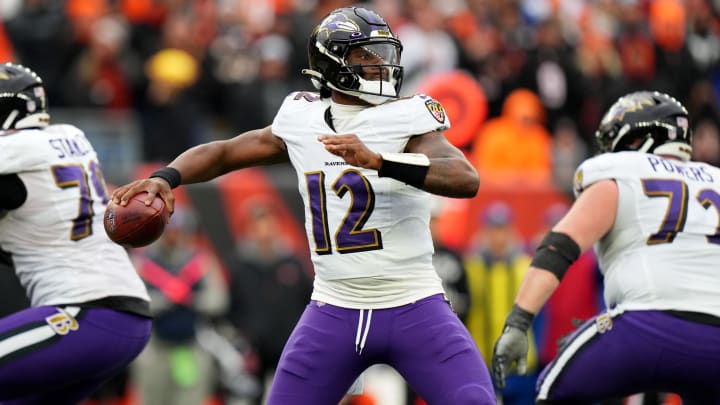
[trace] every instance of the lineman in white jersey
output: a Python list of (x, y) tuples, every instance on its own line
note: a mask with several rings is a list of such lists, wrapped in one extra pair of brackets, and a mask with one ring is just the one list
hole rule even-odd
[(8, 63), (0, 66), (0, 207), (0, 247), (11, 255), (16, 273), (33, 306), (0, 320), (0, 401), (4, 404), (75, 404), (124, 367), (143, 349), (149, 337), (151, 325), (147, 292), (123, 248), (109, 240), (103, 229), (102, 218), (108, 197), (95, 151), (81, 130), (71, 125), (50, 125), (42, 81), (34, 72), (20, 65)]
[(604, 116), (596, 135), (601, 152), (609, 152), (586, 160), (577, 170), (575, 187), (578, 197), (573, 207), (546, 237), (536, 253), (507, 320), (504, 332), (496, 343), (493, 364), (494, 377), (501, 383), (513, 364), (522, 372), (527, 351), (527, 330), (536, 314), (558, 285), (566, 269), (582, 251), (595, 244), (605, 285), (605, 303), (610, 310), (585, 323), (565, 342), (556, 359), (543, 370), (537, 382), (537, 403), (591, 403), (641, 392), (673, 392), (698, 403), (720, 403), (720, 386), (716, 383), (720, 370), (720, 199), (720, 169), (704, 163), (690, 161), (692, 139), (686, 110), (677, 100), (665, 94), (645, 91), (629, 94), (619, 99)]
[(171, 188), (178, 185), (209, 180), (234, 169), (289, 160), (295, 168), (306, 211), (306, 229), (316, 274), (312, 299), (285, 346), (268, 399), (269, 405), (300, 404), (336, 404), (361, 372), (377, 362), (392, 365), (426, 401), (432, 404), (495, 404), (495, 398), (488, 370), (469, 334), (444, 298), (441, 281), (432, 267), (433, 247), (429, 231), (430, 193), (463, 198), (474, 197), (479, 186), (477, 173), (458, 149), (449, 144), (441, 132), (450, 126), (440, 103), (423, 95), (398, 100), (403, 71), (399, 63), (402, 46), (383, 19), (372, 11), (353, 7), (334, 10), (314, 29), (308, 44), (309, 69), (305, 70), (321, 93), (296, 92), (286, 98), (270, 127), (244, 133), (228, 141), (210, 142), (190, 149), (150, 177), (116, 189), (113, 199), (121, 204), (142, 190), (153, 197), (158, 193), (171, 208), (174, 200)]

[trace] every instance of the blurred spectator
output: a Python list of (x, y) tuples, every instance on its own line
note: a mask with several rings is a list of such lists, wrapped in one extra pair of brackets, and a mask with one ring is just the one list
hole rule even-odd
[(458, 51), (451, 35), (444, 30), (445, 16), (436, 6), (440, 3), (430, 0), (412, 0), (407, 10), (412, 17), (407, 24), (401, 25), (396, 29), (396, 33), (403, 44), (402, 63), (404, 67), (404, 82), (401, 91), (402, 95), (411, 95), (415, 93), (425, 76), (436, 73), (446, 72), (456, 68), (458, 61)]
[(491, 23), (487, 21), (479, 21), (475, 15), (469, 12), (464, 12), (454, 16), (450, 24), (450, 28), (459, 44), (459, 68), (474, 74), (478, 83), (482, 88), (490, 107), (492, 113), (499, 111), (503, 95), (507, 93), (504, 88), (509, 77), (514, 73), (509, 66), (504, 54), (503, 44), (497, 28)]
[(197, 60), (191, 55), (179, 49), (167, 48), (158, 52), (148, 60), (145, 67), (148, 83), (146, 99), (141, 108), (141, 115), (143, 131), (143, 159), (149, 162), (169, 162), (184, 150), (201, 142), (206, 137), (204, 118), (200, 104), (201, 100), (197, 99), (190, 87), (197, 82), (200, 70)]
[(582, 161), (588, 157), (588, 149), (578, 133), (577, 128), (574, 122), (568, 118), (563, 118), (557, 124), (552, 139), (552, 163), (553, 183), (556, 188), (571, 197), (573, 196), (574, 173), (576, 169)]
[(171, 2), (160, 2), (153, 0), (120, 0), (117, 7), (120, 15), (128, 22), (129, 28), (128, 46), (136, 55), (140, 60), (144, 61), (159, 49), (162, 49), (162, 33), (166, 18), (173, 4), (178, 4)]
[(215, 108), (218, 113), (230, 127), (228, 133), (239, 133), (267, 125), (263, 120), (265, 115), (261, 104), (256, 102), (257, 95), (254, 91), (254, 84), (258, 82), (259, 58), (257, 52), (253, 51), (251, 44), (252, 38), (244, 27), (240, 25), (232, 25), (215, 39), (209, 50), (209, 56), (213, 65), (212, 73), (221, 88), (217, 93), (218, 101)]
[(94, 30), (94, 26), (97, 21), (110, 13), (110, 6), (107, 0), (64, 0), (66, 14), (70, 23), (70, 27), (73, 39), (76, 44), (83, 46), (87, 46), (98, 32)]
[(260, 38), (255, 45), (259, 54), (258, 86), (256, 96), (262, 107), (261, 119), (264, 125), (269, 125), (272, 121), (282, 102), (287, 95), (296, 88), (294, 81), (289, 78), (298, 76), (289, 74), (289, 59), (291, 55), (291, 43), (286, 37), (276, 34), (271, 34)]
[(546, 111), (545, 125), (552, 130), (560, 118), (569, 117), (576, 119), (581, 98), (579, 94), (581, 80), (580, 75), (573, 52), (564, 39), (559, 19), (549, 18), (538, 24), (536, 32), (537, 45), (528, 51), (527, 58), (519, 78), (518, 85), (534, 91), (540, 99)]
[(64, 95), (60, 87), (62, 80), (72, 56), (70, 51), (73, 39), (64, 8), (64, 2), (52, 0), (27, 0), (22, 2), (22, 7), (18, 13), (5, 21), (6, 32), (12, 43), (16, 54), (17, 61), (27, 66), (32, 66), (38, 75), (44, 79), (47, 97), (56, 105), (63, 105)]
[(6, 32), (4, 27), (4, 23), (0, 19), (0, 63), (14, 61), (14, 50), (12, 44), (9, 39)]
[(80, 53), (69, 70), (64, 84), (65, 100), (68, 105), (80, 107), (102, 107), (110, 109), (126, 109), (132, 107), (135, 89), (142, 75), (142, 66), (135, 54), (128, 52), (126, 47), (128, 32), (128, 28), (123, 20), (115, 16), (107, 16), (96, 20), (91, 24), (87, 45)]
[[(471, 305), (468, 313), (467, 326), (485, 359), (490, 364), (495, 339), (502, 333), (505, 315), (512, 307), (515, 295), (531, 259), (525, 252), (523, 242), (518, 239), (513, 223), (514, 219), (512, 209), (505, 202), (497, 201), (487, 206), (482, 216), (482, 224), (476, 244), (466, 258), (466, 266), (470, 292)], [(534, 405), (535, 390), (534, 385), (538, 370), (537, 348), (531, 333), (528, 361), (528, 374), (524, 376), (508, 376), (505, 389), (498, 391), (504, 405)]]
[[(574, 122), (580, 136), (588, 148), (594, 146), (594, 134), (599, 120), (604, 112), (605, 106), (616, 100), (615, 94), (620, 94), (623, 90), (615, 88), (620, 86), (621, 77), (623, 73), (623, 64), (618, 48), (622, 46), (632, 49), (632, 38), (624, 38), (614, 43), (615, 31), (619, 29), (616, 24), (612, 23), (612, 9), (601, 7), (609, 3), (584, 3), (578, 18), (578, 42), (576, 58), (582, 82), (578, 91), (582, 98), (577, 117), (565, 117)], [(652, 57), (652, 42), (647, 35), (643, 39), (649, 53)], [(643, 55), (639, 54), (637, 59), (642, 60)], [(557, 124), (562, 125), (562, 117)], [(632, 51), (627, 53), (632, 56)], [(572, 22), (568, 23), (572, 28)]]
[(269, 125), (285, 97), (296, 88), (296, 75), (290, 75), (290, 61), (292, 50), (291, 42), (284, 36), (277, 34), (266, 35), (250, 44), (242, 31), (232, 30), (216, 41), (212, 54), (218, 64), (218, 69), (215, 70), (216, 77), (223, 83), (223, 103), (219, 107), (233, 133), (237, 133), (250, 129)]
[(516, 187), (520, 184), (528, 186), (546, 186), (550, 184), (552, 166), (551, 135), (544, 127), (545, 111), (537, 95), (526, 89), (519, 89), (512, 92), (505, 100), (501, 116), (485, 121), (472, 146), (471, 161), (479, 171), (482, 180), (486, 184), (500, 185)]
[(703, 74), (704, 77), (714, 69), (717, 70), (720, 59), (720, 22), (714, 14), (710, 2), (702, 0), (688, 0), (690, 25), (686, 38), (688, 49), (696, 65)]
[(623, 74), (626, 85), (633, 89), (649, 88), (656, 73), (656, 59), (654, 44), (654, 40), (645, 20), (646, 16), (637, 3), (629, 3), (622, 8), (621, 20), (622, 24), (616, 45), (618, 50)]
[(198, 342), (198, 332), (202, 324), (224, 313), (228, 303), (227, 285), (222, 275), (222, 269), (212, 254), (201, 247), (197, 240), (197, 226), (195, 214), (189, 208), (177, 207), (161, 238), (134, 257), (138, 271), (147, 285), (152, 300), (151, 304), (154, 320), (153, 334), (147, 348), (137, 359), (132, 369), (132, 380), (144, 405), (200, 405), (213, 393), (217, 382), (217, 369), (213, 358)]
[(720, 113), (716, 110), (709, 106), (693, 120), (693, 160), (705, 162), (715, 166), (720, 167)]
[[(258, 364), (254, 371), (259, 380), (265, 382), (266, 389), (270, 387), (271, 380), (286, 341), (308, 302), (312, 286), (311, 278), (301, 259), (295, 255), (278, 235), (279, 217), (271, 203), (263, 200), (251, 199), (244, 208), (244, 212), (247, 217), (247, 227), (237, 246), (237, 260), (229, 265), (231, 301), (228, 316), (229, 320), (242, 334), (246, 336), (258, 357)], [(260, 404), (261, 398), (256, 398), (256, 403)]]
[(433, 265), (441, 279), (448, 299), (459, 318), (465, 323), (467, 322), (467, 315), (471, 304), (467, 278), (467, 273), (461, 253), (445, 245), (442, 241), (438, 226), (438, 222), (442, 213), (444, 202), (444, 198), (433, 196), (433, 205), (431, 209), (430, 227), (435, 251), (433, 257)]
[(654, 90), (673, 94), (682, 100), (687, 100), (692, 83), (700, 77), (700, 73), (685, 41), (687, 26), (686, 16), (687, 12), (681, 0), (656, 0), (649, 3), (648, 13), (650, 28), (655, 42), (656, 62), (656, 74), (651, 87)]

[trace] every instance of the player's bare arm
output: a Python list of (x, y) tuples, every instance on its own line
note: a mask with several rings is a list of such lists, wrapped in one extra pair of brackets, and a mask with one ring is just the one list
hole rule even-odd
[[(418, 153), (427, 156), (430, 162), (429, 168), (421, 189), (432, 193), (449, 197), (470, 198), (476, 195), (479, 185), (479, 178), (477, 172), (464, 156), (461, 151), (449, 143), (440, 132), (432, 132), (411, 138), (405, 149), (405, 153)], [(328, 151), (343, 158), (346, 162), (354, 166), (378, 170), (382, 169), (383, 159), (381, 154), (371, 150), (354, 134), (319, 136), (318, 138)]]
[[(618, 188), (614, 180), (602, 180), (592, 185), (583, 191), (567, 214), (554, 227), (552, 231), (567, 234), (579, 247), (581, 252), (587, 250), (610, 230), (614, 222), (617, 210)], [(550, 297), (560, 282), (556, 275), (547, 270), (531, 266), (523, 280), (515, 302), (526, 311), (537, 314), (545, 303)]]
[[(270, 126), (264, 128), (245, 132), (231, 139), (206, 143), (191, 148), (181, 154), (168, 165), (178, 171), (182, 179), (182, 184), (189, 184), (207, 181), (231, 171), (252, 166), (265, 165), (287, 161), (288, 157), (284, 142), (273, 134)], [(175, 199), (169, 183), (164, 179), (156, 177), (146, 179), (140, 179), (118, 188), (113, 192), (113, 201), (122, 205), (126, 205), (128, 200), (133, 196), (143, 191), (147, 192), (148, 204), (157, 194), (164, 200), (167, 207), (172, 213)]]
[(405, 152), (425, 154), (430, 160), (430, 167), (423, 186), (423, 190), (439, 195), (457, 198), (471, 198), (476, 195), (479, 187), (479, 177), (476, 169), (472, 166), (459, 149), (449, 143), (443, 134), (439, 132), (432, 132), (411, 138), (406, 146)]

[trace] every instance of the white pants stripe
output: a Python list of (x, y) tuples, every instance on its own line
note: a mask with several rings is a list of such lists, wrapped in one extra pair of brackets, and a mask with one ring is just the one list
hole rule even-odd
[[(48, 324), (44, 324), (20, 333), (0, 341), (0, 359), (1, 359), (15, 352), (42, 342), (51, 338), (57, 335), (56, 331)], [(66, 307), (62, 310), (74, 317), (80, 312), (81, 307)]]
[(598, 334), (598, 328), (597, 323), (593, 322), (584, 330), (580, 332), (558, 356), (546, 374), (539, 387), (537, 398), (539, 400), (547, 400), (550, 389), (554, 384), (556, 380), (565, 367), (582, 347), (594, 337)]

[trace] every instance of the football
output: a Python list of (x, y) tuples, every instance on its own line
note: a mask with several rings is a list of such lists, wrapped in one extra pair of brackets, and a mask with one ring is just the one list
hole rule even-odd
[(157, 195), (149, 206), (145, 206), (146, 191), (132, 197), (125, 206), (110, 202), (106, 209), (104, 216), (104, 227), (107, 234), (112, 241), (125, 247), (132, 248), (142, 247), (150, 244), (159, 238), (162, 234), (169, 217), (168, 212), (162, 199)]

